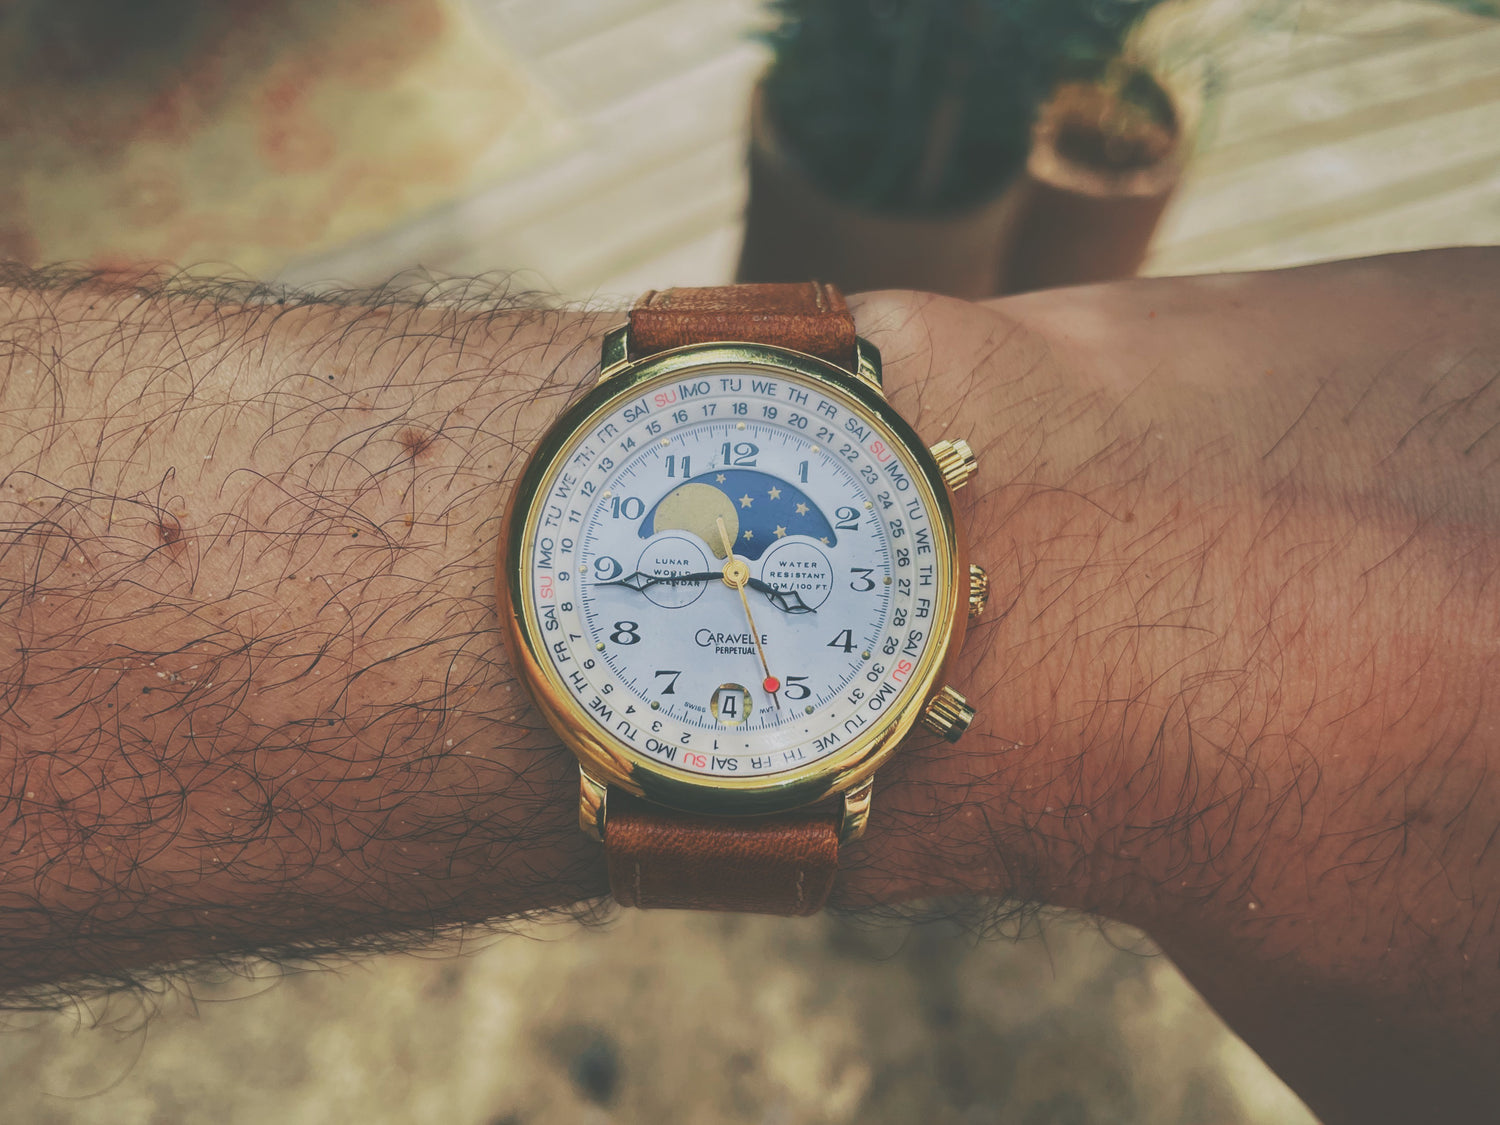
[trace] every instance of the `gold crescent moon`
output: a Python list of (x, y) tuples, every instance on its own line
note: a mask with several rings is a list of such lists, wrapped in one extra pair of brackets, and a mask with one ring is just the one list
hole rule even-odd
[(663, 498), (656, 510), (653, 520), (653, 534), (671, 530), (683, 530), (696, 535), (708, 545), (717, 559), (725, 559), (725, 553), (716, 525), (717, 519), (723, 519), (732, 541), (737, 541), (739, 524), (734, 502), (721, 490), (706, 484), (688, 483), (680, 486)]

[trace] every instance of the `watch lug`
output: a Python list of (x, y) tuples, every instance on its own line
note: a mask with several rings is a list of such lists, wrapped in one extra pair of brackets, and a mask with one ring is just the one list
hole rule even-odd
[(584, 835), (601, 843), (604, 839), (604, 831), (607, 797), (607, 786), (594, 778), (580, 766), (579, 773), (579, 826)]
[(847, 843), (859, 839), (865, 831), (871, 806), (873, 787), (873, 777), (843, 794), (843, 807), (840, 828), (840, 843)]
[(856, 355), (855, 374), (883, 392), (883, 372), (881, 356), (878, 348), (862, 337), (856, 337)]
[(603, 381), (617, 374), (628, 365), (629, 326), (626, 324), (610, 330), (604, 336), (601, 348), (601, 366), (599, 380)]

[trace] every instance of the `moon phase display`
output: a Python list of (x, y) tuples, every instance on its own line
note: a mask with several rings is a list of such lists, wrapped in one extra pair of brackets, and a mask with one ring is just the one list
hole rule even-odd
[(643, 539), (669, 531), (687, 531), (703, 541), (718, 559), (726, 557), (716, 521), (723, 518), (738, 556), (755, 561), (784, 538), (806, 535), (826, 546), (837, 545), (837, 535), (830, 521), (802, 490), (780, 478), (755, 470), (724, 468), (704, 473), (672, 489), (643, 516), (638, 534)]

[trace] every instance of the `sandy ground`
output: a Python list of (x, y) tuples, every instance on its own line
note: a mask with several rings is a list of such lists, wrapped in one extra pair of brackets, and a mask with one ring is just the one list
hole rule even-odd
[(176, 985), (169, 992), (45, 1016), (13, 1016), (0, 1041), (0, 1121), (45, 1123), (314, 1122), (347, 1121), (552, 1125), (567, 1122), (822, 1123), (955, 1125), (1113, 1122), (1295, 1125), (1313, 1119), (1138, 935), (1073, 917), (1030, 927), (1026, 936), (977, 939), (949, 924), (901, 925), (623, 912), (601, 927), (547, 926), (487, 939), (471, 951), (376, 957), (299, 975)]

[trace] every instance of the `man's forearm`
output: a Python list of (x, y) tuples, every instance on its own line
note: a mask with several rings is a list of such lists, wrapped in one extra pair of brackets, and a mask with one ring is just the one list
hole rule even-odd
[[(958, 502), (994, 586), (991, 609), (955, 662), (957, 684), (982, 707), (980, 720), (956, 749), (916, 740), (881, 773), (868, 839), (848, 851), (835, 898), (845, 909), (942, 894), (1014, 894), (1114, 915), (1143, 926), (1174, 952), (1259, 1050), (1274, 1056), (1282, 1026), (1255, 998), (1314, 996), (1343, 1023), (1492, 1036), (1500, 1007), (1496, 781), (1500, 596), (1500, 348), (1496, 257), (1473, 254), (1336, 266), (1292, 274), (1140, 283), (1011, 299), (989, 308), (898, 293), (856, 302), (857, 324), (885, 353), (888, 392), (926, 440), (966, 436), (982, 454), (981, 475)], [(604, 890), (597, 853), (575, 829), (575, 768), (514, 685), (493, 627), (492, 550), (509, 485), (546, 422), (587, 378), (603, 322), (578, 315), (230, 302), (80, 288), (5, 293), (0, 384), (6, 706), (0, 744), (0, 988), (224, 952), (330, 943), (571, 903)]]
[(595, 363), (589, 317), (522, 310), (226, 301), (192, 293), (50, 285), (0, 294), (0, 493), (4, 716), (0, 734), (0, 989), (77, 976), (108, 976), (179, 959), (261, 948), (312, 946), (571, 903), (602, 889), (567, 800), (570, 768), (512, 680), (494, 628), (493, 532), (508, 486), (535, 438)]

